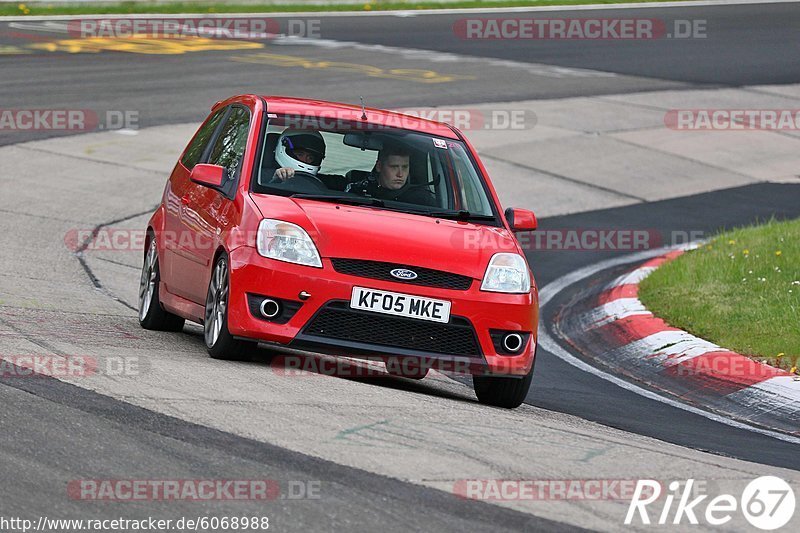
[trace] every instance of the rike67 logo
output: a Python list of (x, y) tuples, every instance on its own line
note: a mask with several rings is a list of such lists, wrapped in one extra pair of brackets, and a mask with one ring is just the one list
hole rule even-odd
[(630, 525), (638, 522), (645, 525), (655, 524), (662, 525), (669, 524), (673, 525), (686, 524), (697, 525), (702, 522), (714, 526), (721, 526), (731, 521), (740, 512), (752, 526), (761, 530), (771, 531), (785, 526), (793, 518), (795, 507), (795, 495), (790, 485), (782, 479), (774, 476), (764, 476), (751, 481), (745, 488), (739, 498), (729, 494), (722, 494), (707, 500), (710, 496), (706, 494), (697, 495), (694, 486), (694, 479), (689, 479), (684, 483), (673, 481), (669, 483), (666, 495), (662, 494), (662, 483), (654, 480), (638, 480), (624, 523)]

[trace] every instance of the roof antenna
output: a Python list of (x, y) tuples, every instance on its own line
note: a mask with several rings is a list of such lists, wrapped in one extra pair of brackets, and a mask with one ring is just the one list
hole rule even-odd
[(364, 102), (363, 96), (360, 96), (362, 113), (361, 118), (363, 120), (367, 120), (368, 117), (367, 116), (365, 111)]

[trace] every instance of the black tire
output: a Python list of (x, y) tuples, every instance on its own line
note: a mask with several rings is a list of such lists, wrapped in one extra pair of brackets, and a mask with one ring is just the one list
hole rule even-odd
[(228, 318), (228, 297), (230, 289), (230, 283), (227, 256), (223, 254), (215, 261), (208, 289), (205, 309), (204, 324), (204, 338), (209, 355), (214, 359), (229, 360), (250, 360), (257, 343), (235, 339), (230, 333), (227, 326)]
[[(524, 377), (484, 376), (473, 375), (473, 383), (474, 389), (480, 403), (493, 406), (505, 408), (515, 408), (520, 406), (526, 398), (530, 388), (534, 372), (533, 365), (531, 369)], [(534, 353), (534, 366), (537, 357)]]
[(151, 233), (147, 251), (144, 257), (139, 292), (139, 304), (138, 315), (140, 326), (145, 329), (152, 330), (178, 332), (183, 330), (185, 319), (163, 309), (159, 297), (160, 274), (158, 254), (155, 237)]

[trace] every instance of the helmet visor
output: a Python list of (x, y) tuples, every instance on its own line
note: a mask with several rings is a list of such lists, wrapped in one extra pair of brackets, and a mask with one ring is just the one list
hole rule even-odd
[(315, 166), (320, 166), (324, 157), (324, 145), (320, 139), (311, 135), (294, 135), (289, 137), (284, 137), (282, 141), (287, 154), (298, 161)]

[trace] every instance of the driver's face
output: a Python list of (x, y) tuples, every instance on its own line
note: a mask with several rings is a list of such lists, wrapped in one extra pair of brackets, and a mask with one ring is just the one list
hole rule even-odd
[(379, 173), (379, 184), (383, 187), (388, 189), (395, 190), (402, 188), (405, 184), (408, 178), (409, 172), (409, 156), (389, 156), (386, 161), (378, 161), (376, 167)]
[(315, 156), (313, 153), (302, 148), (294, 149), (294, 155), (296, 159), (304, 163), (309, 164), (313, 164), (315, 160)]

